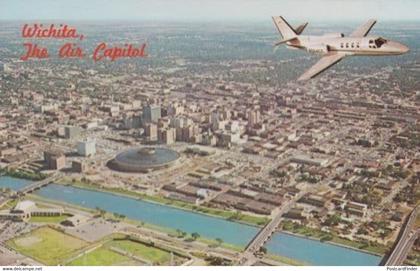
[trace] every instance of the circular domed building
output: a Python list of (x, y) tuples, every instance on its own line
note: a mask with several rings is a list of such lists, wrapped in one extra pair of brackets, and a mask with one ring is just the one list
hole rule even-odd
[(145, 147), (141, 148), (131, 148), (120, 153), (113, 159), (108, 162), (107, 165), (110, 168), (117, 171), (126, 172), (142, 173), (170, 166), (180, 157), (179, 153), (173, 150), (167, 148), (159, 147)]

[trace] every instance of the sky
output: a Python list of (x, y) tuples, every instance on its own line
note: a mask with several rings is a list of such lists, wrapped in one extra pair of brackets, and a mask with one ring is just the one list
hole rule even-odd
[(420, 20), (420, 0), (0, 0), (0, 20), (116, 20), (197, 21), (254, 21), (265, 20), (273, 15), (279, 15), (296, 20), (315, 21), (357, 21), (372, 18), (385, 21)]

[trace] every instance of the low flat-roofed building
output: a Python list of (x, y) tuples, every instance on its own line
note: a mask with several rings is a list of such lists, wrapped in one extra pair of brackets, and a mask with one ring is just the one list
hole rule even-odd
[(30, 212), (31, 214), (31, 216), (59, 216), (63, 215), (64, 211), (62, 208), (35, 208)]
[(12, 212), (15, 213), (25, 213), (29, 212), (35, 208), (37, 207), (33, 201), (24, 200), (26, 201), (21, 201), (17, 203), (15, 207), (13, 208)]
[(12, 147), (7, 147), (3, 148), (0, 148), (0, 157), (2, 157), (15, 154), (16, 152), (16, 148)]
[(312, 165), (324, 167), (328, 165), (329, 161), (329, 159), (325, 158), (317, 158), (306, 155), (295, 155), (295, 156), (291, 158), (291, 162), (297, 163), (300, 164)]
[(5, 210), (0, 212), (0, 218), (6, 219), (10, 219), (14, 221), (25, 221), (29, 219), (33, 216), (60, 216), (64, 214), (64, 209), (60, 208), (38, 208), (33, 201), (26, 200), (18, 202), (14, 208), (10, 210)]
[(310, 194), (306, 194), (306, 195), (302, 197), (299, 201), (299, 202), (308, 204), (314, 206), (320, 207), (324, 207), (326, 202), (326, 201), (322, 196)]
[(283, 217), (284, 217), (297, 220), (302, 220), (306, 218), (303, 214), (303, 208), (293, 208), (283, 215)]
[(357, 216), (363, 217), (366, 215), (367, 211), (367, 205), (362, 203), (354, 202), (347, 202), (347, 203), (345, 207), (346, 211)]

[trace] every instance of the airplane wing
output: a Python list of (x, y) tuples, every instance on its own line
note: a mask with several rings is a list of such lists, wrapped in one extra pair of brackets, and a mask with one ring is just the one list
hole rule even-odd
[(341, 60), (346, 56), (345, 53), (341, 53), (333, 52), (325, 55), (314, 65), (308, 70), (300, 77), (299, 77), (298, 81), (301, 81), (308, 80), (316, 76), (326, 70), (330, 67), (337, 63)]
[(376, 23), (377, 21), (373, 19), (370, 20), (366, 22), (366, 23), (362, 25), (358, 28), (352, 33), (351, 33), (349, 37), (365, 37)]

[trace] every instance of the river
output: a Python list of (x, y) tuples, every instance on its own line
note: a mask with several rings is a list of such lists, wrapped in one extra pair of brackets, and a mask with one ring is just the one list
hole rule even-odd
[[(198, 232), (201, 236), (210, 239), (221, 238), (224, 242), (240, 246), (245, 246), (257, 233), (259, 228), (210, 216), (200, 214), (164, 205), (157, 204), (104, 192), (83, 189), (55, 184), (51, 184), (35, 192), (36, 194), (49, 199), (56, 200), (89, 208), (94, 208), (98, 207), (112, 213), (117, 213), (125, 215), (129, 218), (171, 229), (179, 229), (188, 233)], [(301, 261), (313, 265), (378, 265), (380, 257), (350, 249), (283, 233), (276, 233), (266, 246), (269, 252)], [(30, 181), (3, 176), (0, 180), (0, 187), (6, 187), (17, 190), (31, 183)]]

